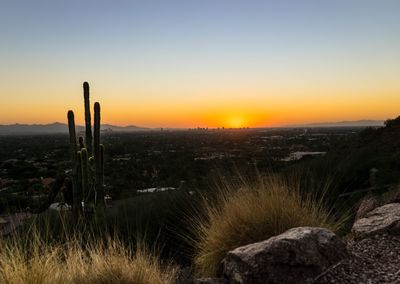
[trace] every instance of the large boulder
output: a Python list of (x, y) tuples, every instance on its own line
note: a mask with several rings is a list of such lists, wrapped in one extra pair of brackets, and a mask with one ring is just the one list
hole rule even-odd
[(348, 256), (348, 252), (345, 244), (331, 231), (323, 228), (309, 227), (297, 227), (289, 230), (280, 235), (271, 238), (265, 241), (260, 242), (241, 247), (229, 252), (226, 257), (222, 262), (223, 266), (224, 275), (229, 281), (229, 283), (264, 284), (271, 283), (304, 283), (309, 279), (319, 275), (323, 270)]
[(364, 218), (359, 219), (353, 224), (352, 231), (354, 237), (360, 239), (366, 237), (383, 233), (393, 234), (396, 235), (400, 234), (400, 203), (391, 203), (377, 208), (366, 214)]

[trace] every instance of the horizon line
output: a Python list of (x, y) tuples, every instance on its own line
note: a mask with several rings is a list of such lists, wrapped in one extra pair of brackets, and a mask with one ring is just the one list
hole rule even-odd
[[(347, 120), (325, 121), (316, 121), (300, 123), (292, 123), (275, 125), (255, 126), (247, 126), (245, 125), (241, 127), (215, 126), (189, 126), (185, 127), (177, 126), (143, 126), (137, 125), (133, 123), (127, 124), (117, 124), (106, 122), (102, 123), (102, 125), (107, 125), (115, 127), (119, 127), (123, 128), (134, 127), (144, 129), (194, 129), (198, 128), (207, 129), (219, 129), (223, 128), (228, 129), (243, 129), (250, 128), (248, 129), (267, 128), (293, 128), (307, 126), (311, 126), (341, 124), (363, 124), (360, 126), (375, 126), (384, 125), (385, 120), (379, 119), (358, 119), (356, 120)], [(19, 122), (11, 123), (0, 123), (0, 126), (15, 126), (19, 125), (30, 126), (45, 126), (58, 124), (67, 126), (67, 123), (58, 121), (42, 123), (23, 123)], [(76, 125), (84, 127), (84, 124), (78, 124)], [(372, 125), (368, 125), (369, 122)]]

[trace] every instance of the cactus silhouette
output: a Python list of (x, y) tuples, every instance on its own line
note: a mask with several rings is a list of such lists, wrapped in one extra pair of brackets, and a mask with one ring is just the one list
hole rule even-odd
[[(100, 144), (100, 172), (101, 170), (99, 177), (100, 175), (100, 179), (101, 185), (104, 185), (104, 145), (102, 144)], [(103, 190), (103, 195), (104, 193), (104, 187), (102, 188)]]
[(82, 186), (82, 194), (84, 202), (85, 205), (86, 203), (85, 201), (87, 200), (89, 192), (89, 176), (90, 174), (89, 169), (88, 156), (88, 152), (85, 148), (83, 149), (82, 149), (80, 154), (81, 162), (81, 166)]
[(78, 170), (79, 164), (78, 166), (77, 155), (77, 146), (75, 126), (74, 114), (72, 110), (68, 111), (68, 122), (69, 134), (70, 152), (71, 158), (72, 176), (73, 176), (72, 183), (72, 192), (73, 200), (72, 207), (74, 215), (77, 216), (79, 213), (80, 206), (78, 196), (79, 185)]
[(85, 140), (88, 153), (90, 156), (92, 153), (92, 135), (91, 122), (90, 103), (89, 85), (87, 81), (83, 83), (84, 95), (84, 99), (85, 119)]
[(94, 105), (94, 136), (93, 153), (95, 164), (95, 185), (96, 199), (95, 201), (96, 205), (104, 205), (103, 179), (103, 168), (101, 155), (100, 134), (100, 123), (101, 119), (100, 114), (100, 105), (97, 101)]
[(78, 217), (82, 210), (90, 210), (92, 205), (99, 206), (104, 206), (104, 191), (103, 187), (104, 179), (104, 146), (100, 144), (100, 128), (101, 122), (100, 105), (97, 101), (94, 105), (94, 127), (93, 125), (94, 134), (92, 138), (92, 131), (90, 111), (89, 85), (86, 81), (83, 85), (84, 91), (85, 119), (85, 144), (83, 137), (79, 137), (78, 144), (77, 142), (74, 115), (73, 111), (68, 112), (69, 139), (70, 145), (70, 150), (72, 169), (72, 186), (73, 204), (72, 204), (74, 215)]

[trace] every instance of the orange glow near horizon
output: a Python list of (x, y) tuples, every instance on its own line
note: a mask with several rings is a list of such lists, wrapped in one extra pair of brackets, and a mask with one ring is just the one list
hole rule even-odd
[[(283, 101), (277, 101), (273, 103), (263, 102), (258, 102), (240, 107), (237, 104), (219, 108), (205, 105), (200, 108), (196, 105), (190, 104), (180, 106), (143, 104), (120, 104), (104, 102), (100, 99), (102, 107), (102, 122), (117, 125), (135, 125), (145, 127), (174, 127), (178, 128), (207, 127), (213, 128), (222, 127), (230, 128), (253, 127), (268, 127), (315, 122), (331, 122), (347, 120), (374, 119), (381, 120), (396, 117), (399, 113), (400, 98), (392, 97), (391, 99), (383, 100), (371, 98), (359, 99), (347, 99), (328, 102), (308, 100), (300, 101), (295, 101), (291, 104)], [(66, 123), (66, 114), (69, 109), (74, 110), (77, 124), (83, 124), (83, 103), (78, 100), (67, 107), (60, 102), (32, 105), (11, 105), (6, 108), (2, 107), (0, 114), (0, 124), (27, 123), (44, 123), (61, 122)]]
[[(162, 127), (182, 128), (203, 127), (215, 128), (220, 127), (232, 128), (249, 127), (271, 127), (316, 122), (333, 122), (347, 120), (373, 119), (382, 120), (399, 116), (400, 95), (400, 86), (392, 85), (392, 88), (383, 89), (373, 88), (367, 85), (362, 88), (352, 88), (342, 89), (287, 87), (275, 88), (248, 88), (217, 90), (213, 91), (208, 89), (201, 90), (197, 88), (180, 90), (176, 87), (170, 90), (128, 89), (113, 89), (102, 82), (93, 82), (91, 86), (91, 102), (100, 101), (102, 108), (102, 122), (117, 125), (134, 125), (153, 128)], [(74, 110), (77, 124), (83, 124), (83, 107), (82, 88), (80, 84), (69, 85), (74, 87), (58, 88), (54, 86), (32, 86), (28, 84), (6, 89), (5, 93), (9, 94), (8, 99), (1, 102), (0, 109), (0, 124), (27, 123), (46, 123), (59, 122), (66, 123), (66, 113), (70, 109)], [(54, 94), (48, 90), (58, 89)], [(34, 94), (28, 96), (20, 94)]]

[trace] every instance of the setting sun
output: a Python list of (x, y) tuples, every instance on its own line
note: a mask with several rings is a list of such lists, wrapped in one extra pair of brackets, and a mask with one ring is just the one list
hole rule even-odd
[(241, 117), (233, 117), (229, 119), (228, 123), (228, 127), (233, 128), (240, 128), (245, 126), (245, 120)]

